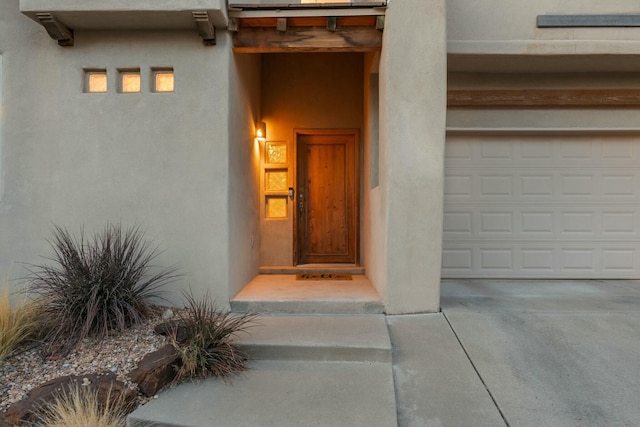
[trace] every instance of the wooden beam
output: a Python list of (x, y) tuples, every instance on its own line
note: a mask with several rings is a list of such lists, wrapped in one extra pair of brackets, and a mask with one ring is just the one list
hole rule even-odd
[[(337, 17), (336, 22), (337, 27), (351, 27), (355, 26), (360, 27), (368, 26), (375, 27), (377, 20), (377, 16), (351, 16), (349, 17)], [(287, 18), (287, 27), (323, 27), (327, 25), (327, 17), (318, 16), (316, 17), (291, 17)], [(264, 17), (262, 18), (236, 18), (241, 28), (272, 27), (276, 27), (279, 18), (275, 17)]]
[(276, 27), (278, 31), (283, 32), (285, 32), (287, 29), (287, 18), (277, 18), (277, 23)]
[(333, 32), (336, 31), (337, 27), (337, 18), (335, 17), (327, 17), (326, 29), (329, 31)]
[(212, 21), (209, 16), (208, 11), (193, 11), (192, 14), (194, 20), (197, 26), (202, 41), (205, 46), (212, 46), (216, 44), (216, 39), (215, 28)]
[(51, 38), (57, 41), (60, 46), (69, 47), (74, 45), (74, 36), (73, 31), (64, 24), (56, 19), (50, 12), (42, 12), (40, 13), (35, 13), (37, 18), (40, 23), (45, 29)]
[(379, 50), (382, 45), (382, 33), (374, 28), (364, 27), (337, 28), (336, 31), (328, 31), (324, 28), (313, 27), (303, 28), (289, 28), (284, 34), (273, 29), (261, 28), (242, 29), (233, 35), (234, 52), (243, 53), (302, 52), (330, 52), (334, 51), (351, 52), (363, 52)]
[(518, 107), (526, 108), (539, 107), (640, 107), (640, 89), (552, 89), (548, 90), (448, 90), (448, 106), (464, 108), (507, 107), (511, 108)]

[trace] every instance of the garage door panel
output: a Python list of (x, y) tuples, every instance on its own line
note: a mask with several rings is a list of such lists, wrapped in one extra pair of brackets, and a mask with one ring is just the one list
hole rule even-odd
[(443, 273), (444, 277), (457, 277), (640, 278), (640, 167), (640, 138), (628, 137), (522, 137), (457, 137), (448, 139), (445, 179), (445, 195)]
[(524, 245), (511, 242), (495, 242), (488, 244), (474, 244), (472, 248), (466, 247), (455, 248), (455, 244), (443, 250), (443, 270), (447, 272), (447, 277), (487, 277), (554, 278), (581, 278), (637, 276), (640, 267), (639, 260), (640, 253), (637, 247), (612, 244), (596, 248), (588, 248), (574, 244), (560, 245), (560, 247), (551, 247), (543, 242)]

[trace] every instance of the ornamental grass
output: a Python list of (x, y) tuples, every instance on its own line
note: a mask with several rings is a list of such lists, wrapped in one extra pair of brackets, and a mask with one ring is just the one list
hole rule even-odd
[(0, 361), (11, 355), (20, 344), (32, 337), (37, 328), (38, 323), (38, 316), (35, 304), (31, 303), (19, 303), (12, 305), (11, 296), (7, 284), (0, 293)]
[(162, 287), (176, 280), (179, 276), (175, 267), (163, 268), (153, 266), (152, 262), (159, 254), (158, 248), (151, 246), (138, 226), (123, 230), (120, 225), (108, 223), (101, 232), (97, 232), (90, 238), (86, 238), (82, 229), (79, 236), (74, 236), (65, 228), (54, 226), (52, 238), (49, 242), (53, 253), (46, 263), (30, 266), (30, 274), (27, 278), (31, 290), (42, 304), (42, 317), (51, 328), (44, 336), (44, 355), (66, 355), (87, 336), (94, 336), (101, 340), (112, 331), (119, 331), (145, 320), (152, 312), (152, 301), (162, 297)]
[(201, 378), (212, 376), (226, 378), (247, 369), (248, 354), (235, 344), (235, 339), (242, 333), (246, 333), (249, 328), (255, 326), (255, 314), (232, 314), (226, 311), (219, 310), (211, 299), (208, 293), (202, 298), (198, 299), (190, 292), (183, 292), (185, 303), (185, 310), (177, 324), (181, 325), (188, 333), (189, 338), (184, 342), (178, 342), (176, 338), (177, 330), (171, 336), (172, 344), (181, 357), (182, 364), (177, 373), (177, 379), (190, 378)]

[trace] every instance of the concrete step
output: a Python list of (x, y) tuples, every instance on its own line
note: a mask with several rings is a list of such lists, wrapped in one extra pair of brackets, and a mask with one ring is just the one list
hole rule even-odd
[(345, 264), (305, 264), (307, 265), (291, 266), (272, 266), (260, 267), (259, 274), (287, 274), (310, 273), (337, 273), (357, 275), (365, 275), (365, 268), (361, 266)]
[(235, 296), (230, 301), (232, 311), (240, 313), (297, 314), (378, 314), (383, 313), (384, 307), (378, 294), (366, 277), (361, 275), (354, 275), (352, 280), (325, 280), (297, 281), (295, 275), (287, 274), (263, 274), (257, 276)]
[(392, 350), (384, 315), (345, 315), (337, 316), (315, 315), (303, 316), (262, 316), (257, 319), (258, 325), (239, 337), (238, 345), (247, 351), (253, 359), (264, 360), (354, 361), (369, 362), (391, 362)]
[(158, 398), (137, 409), (128, 416), (127, 426), (132, 427), (184, 427), (191, 426), (226, 427), (393, 427), (397, 426), (397, 417), (392, 367), (391, 363), (359, 362), (279, 361), (253, 361), (248, 372), (226, 382), (216, 378), (182, 384), (161, 393)]
[(381, 315), (291, 315), (287, 316), (262, 316), (257, 319), (257, 325), (238, 338), (238, 344), (249, 352), (252, 358), (247, 372), (228, 381), (212, 378), (195, 382), (188, 382), (160, 393), (158, 398), (137, 409), (127, 417), (127, 426), (185, 427), (190, 426), (232, 427), (294, 427), (305, 426), (328, 427), (342, 426), (357, 427), (397, 427), (397, 420), (392, 359), (392, 349), (385, 317)]

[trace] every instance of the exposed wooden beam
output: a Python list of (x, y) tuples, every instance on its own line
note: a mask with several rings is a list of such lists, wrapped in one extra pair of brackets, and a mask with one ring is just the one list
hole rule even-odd
[(64, 24), (55, 18), (52, 13), (46, 12), (39, 13), (35, 13), (37, 18), (40, 23), (45, 29), (51, 38), (57, 41), (60, 46), (69, 47), (74, 45), (74, 36), (73, 31)]
[(327, 17), (327, 20), (326, 27), (328, 31), (332, 31), (332, 32), (336, 31), (337, 27), (337, 18), (335, 17)]
[[(337, 27), (350, 27), (354, 26), (361, 27), (369, 26), (374, 27), (377, 21), (377, 16), (350, 16), (348, 17), (336, 17), (336, 23)], [(323, 27), (327, 25), (327, 17), (323, 16), (318, 16), (314, 17), (293, 17), (287, 18), (287, 27)], [(235, 18), (238, 22), (239, 27), (244, 28), (248, 27), (252, 28), (261, 27), (277, 27), (278, 20), (283, 18), (271, 17), (265, 17), (261, 18)]]
[(245, 28), (233, 34), (234, 51), (238, 53), (261, 53), (284, 52), (329, 52), (333, 51), (352, 52), (361, 52), (374, 51), (380, 49), (382, 45), (382, 33), (373, 27), (367, 27), (363, 28), (357, 27), (337, 28), (336, 31), (328, 31), (323, 27), (308, 27), (290, 28), (284, 33), (268, 28)]
[(287, 29), (287, 18), (277, 18), (277, 22), (276, 29), (281, 32), (285, 32)]
[(565, 89), (555, 90), (449, 90), (448, 95), (448, 106), (464, 108), (503, 107), (525, 107), (529, 108), (538, 107), (640, 107), (640, 89)]
[(195, 21), (202, 41), (205, 46), (212, 46), (216, 44), (216, 39), (215, 28), (211, 19), (207, 11), (193, 11), (192, 14), (193, 18)]

